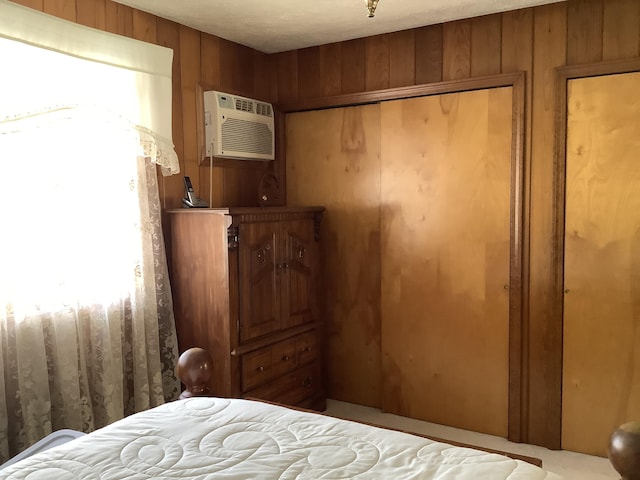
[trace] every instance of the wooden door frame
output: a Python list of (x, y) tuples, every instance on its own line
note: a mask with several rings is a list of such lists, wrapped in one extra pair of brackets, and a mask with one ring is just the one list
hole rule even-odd
[(529, 316), (528, 312), (529, 284), (529, 184), (530, 180), (529, 167), (525, 165), (524, 153), (525, 143), (525, 72), (489, 76), (342, 95), (303, 99), (293, 102), (285, 102), (276, 105), (277, 141), (279, 162), (277, 175), (280, 179), (280, 190), (286, 194), (286, 160), (285, 117), (287, 113), (378, 103), (385, 101), (503, 87), (513, 87), (510, 197), (509, 327), (508, 422), (508, 439), (515, 442), (522, 442), (527, 440), (528, 402), (528, 344)]
[(600, 76), (640, 72), (640, 57), (629, 59), (556, 68), (556, 104), (554, 162), (553, 233), (552, 260), (553, 264), (552, 293), (553, 291), (552, 310), (547, 327), (549, 335), (548, 355), (549, 361), (545, 366), (548, 382), (548, 409), (549, 429), (547, 433), (548, 447), (554, 449), (561, 449), (562, 431), (563, 337), (564, 291), (564, 257), (566, 174), (566, 144), (568, 108), (567, 103), (568, 81), (576, 79)]

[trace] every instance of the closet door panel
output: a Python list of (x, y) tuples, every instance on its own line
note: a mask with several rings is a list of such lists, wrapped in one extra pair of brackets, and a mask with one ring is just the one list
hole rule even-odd
[(512, 133), (512, 87), (505, 87), (386, 102), (381, 105), (382, 299), (383, 409), (388, 412), (502, 436), (507, 436), (508, 400), (508, 372), (510, 220), (510, 177)]
[(637, 125), (640, 112), (640, 73), (572, 79), (568, 84), (567, 107), (565, 248), (564, 283), (562, 448), (569, 450), (605, 456), (609, 434), (620, 424), (640, 418), (640, 132)]
[(331, 398), (380, 408), (381, 388), (380, 321), (380, 106), (367, 105), (288, 114), (286, 119), (287, 199), (291, 205), (322, 205), (326, 208), (321, 226), (321, 238), (325, 292), (321, 300), (327, 321), (327, 362), (329, 393)]

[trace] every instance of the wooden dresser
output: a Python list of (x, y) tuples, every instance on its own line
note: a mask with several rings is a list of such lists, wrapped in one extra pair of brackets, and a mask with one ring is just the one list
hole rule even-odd
[(259, 208), (200, 209), (171, 210), (167, 212), (168, 253), (177, 331), (180, 351), (196, 346), (208, 350), (213, 360), (212, 394), (217, 396), (250, 397), (324, 411), (326, 399), (323, 358), (323, 321), (319, 296), (321, 291), (319, 228), (323, 207), (264, 207)]

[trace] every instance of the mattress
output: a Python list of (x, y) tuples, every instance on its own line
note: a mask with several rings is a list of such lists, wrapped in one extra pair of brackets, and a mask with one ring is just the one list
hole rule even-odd
[(417, 436), (255, 401), (206, 397), (176, 401), (126, 418), (90, 434), (23, 460), (0, 471), (0, 478), (10, 480), (42, 480), (197, 479), (202, 480), (225, 479), (432, 479), (481, 480), (556, 479), (560, 478), (528, 463), (502, 456), (436, 442)]

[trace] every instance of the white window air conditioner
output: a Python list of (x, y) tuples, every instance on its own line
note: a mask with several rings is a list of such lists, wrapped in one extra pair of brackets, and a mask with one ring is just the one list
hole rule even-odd
[(231, 94), (214, 91), (204, 91), (205, 146), (206, 157), (213, 156), (217, 157), (247, 160), (275, 160), (274, 112), (271, 104)]

